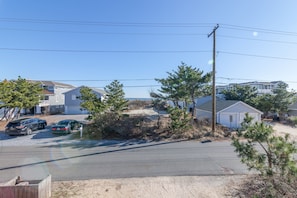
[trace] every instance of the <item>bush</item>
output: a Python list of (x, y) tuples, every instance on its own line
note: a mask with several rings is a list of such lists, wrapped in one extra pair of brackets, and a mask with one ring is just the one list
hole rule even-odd
[[(238, 137), (232, 137), (232, 143), (242, 162), (247, 165), (250, 170), (255, 170), (259, 172), (261, 177), (269, 191), (264, 195), (271, 197), (278, 197), (279, 192), (289, 192), (293, 191), (296, 196), (297, 192), (294, 186), (297, 181), (297, 165), (293, 155), (297, 153), (296, 142), (289, 142), (289, 135), (282, 137), (278, 137), (274, 136), (272, 127), (262, 122), (260, 123), (251, 123), (252, 118), (247, 114), (242, 125), (244, 131), (238, 131)], [(244, 138), (248, 141), (241, 141), (240, 137)], [(260, 149), (256, 149), (256, 145), (260, 145)]]
[(118, 119), (118, 115), (111, 113), (104, 113), (106, 114), (102, 114), (94, 118), (92, 118), (92, 123), (89, 124), (84, 127), (84, 131), (83, 132), (84, 138), (95, 139), (102, 139), (113, 133), (112, 128), (109, 126), (113, 126), (117, 124)]
[(284, 123), (292, 127), (296, 127), (297, 125), (297, 117), (294, 116), (293, 118), (292, 116), (287, 118), (286, 118)]
[(180, 109), (176, 107), (171, 107), (167, 110), (169, 110), (169, 112), (171, 120), (170, 128), (172, 129), (174, 133), (180, 133), (185, 131), (190, 128), (191, 128), (190, 121), (191, 121), (191, 117), (189, 113), (184, 109)]
[(140, 109), (148, 107), (152, 105), (152, 101), (150, 100), (132, 100), (128, 102), (128, 109), (132, 110), (136, 109)]

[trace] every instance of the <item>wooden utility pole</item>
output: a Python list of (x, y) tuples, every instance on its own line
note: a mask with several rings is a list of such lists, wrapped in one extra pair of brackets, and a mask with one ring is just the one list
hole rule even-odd
[(216, 69), (215, 65), (216, 61), (215, 62), (216, 54), (216, 30), (218, 29), (219, 25), (217, 24), (214, 28), (212, 32), (208, 34), (208, 36), (209, 38), (212, 34), (213, 36), (213, 58), (212, 62), (213, 66), (213, 72), (212, 70), (213, 75), (212, 90), (212, 129), (213, 135), (214, 135), (216, 128), (216, 92), (215, 79)]

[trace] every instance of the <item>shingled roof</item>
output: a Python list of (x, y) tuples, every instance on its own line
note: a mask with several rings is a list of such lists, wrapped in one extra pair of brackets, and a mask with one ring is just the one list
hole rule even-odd
[[(216, 102), (216, 112), (218, 112), (231, 106), (241, 101), (231, 100), (219, 100), (217, 101)], [(197, 108), (205, 111), (212, 111), (212, 101), (207, 101), (209, 102), (204, 103), (201, 105), (197, 106)]]
[(44, 86), (55, 86), (67, 88), (74, 88), (74, 86), (69, 84), (62, 83), (53, 81), (37, 80), (29, 80), (30, 82), (34, 82), (39, 83)]

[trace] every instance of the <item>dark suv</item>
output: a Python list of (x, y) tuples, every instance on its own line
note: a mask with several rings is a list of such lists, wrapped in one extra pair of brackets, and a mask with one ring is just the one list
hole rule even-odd
[(20, 119), (11, 121), (6, 125), (5, 129), (5, 133), (9, 135), (28, 135), (32, 134), (32, 131), (36, 130), (43, 129), (47, 126), (47, 122), (44, 120), (37, 118), (24, 118)]

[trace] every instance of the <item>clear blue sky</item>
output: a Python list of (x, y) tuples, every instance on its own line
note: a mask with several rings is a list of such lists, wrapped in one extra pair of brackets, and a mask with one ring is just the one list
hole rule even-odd
[(102, 88), (116, 79), (124, 84), (126, 97), (149, 97), (149, 90), (158, 90), (158, 83), (153, 79), (167, 77), (166, 72), (175, 71), (182, 61), (205, 72), (211, 72), (212, 46), (212, 38), (206, 37), (218, 23), (220, 27), (216, 31), (217, 39), (216, 73), (218, 86), (230, 83), (252, 81), (271, 81), (282, 80), (288, 83), (290, 88), (297, 90), (297, 27), (296, 0), (279, 1), (275, 0), (248, 0), (244, 1), (234, 0), (104, 0), (0, 0), (0, 80), (7, 79), (15, 79), (19, 76), (33, 80), (53, 80), (78, 86), (83, 85)]

